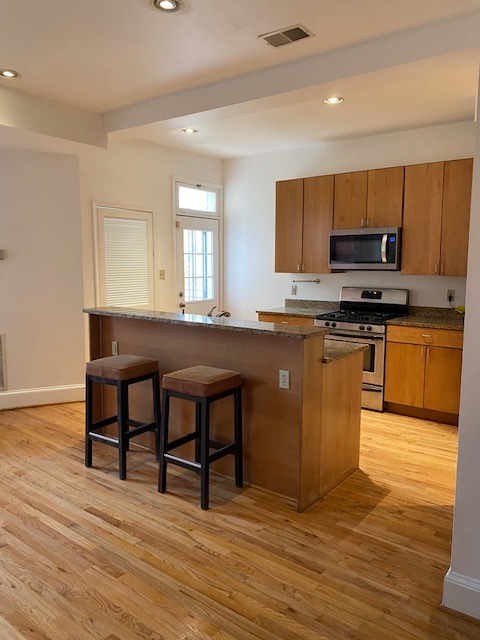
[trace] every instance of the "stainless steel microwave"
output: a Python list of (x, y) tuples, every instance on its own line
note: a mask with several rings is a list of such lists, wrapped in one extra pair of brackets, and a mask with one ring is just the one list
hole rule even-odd
[(401, 238), (401, 228), (367, 228), (348, 230), (330, 230), (329, 245), (329, 267), (334, 270), (400, 270)]

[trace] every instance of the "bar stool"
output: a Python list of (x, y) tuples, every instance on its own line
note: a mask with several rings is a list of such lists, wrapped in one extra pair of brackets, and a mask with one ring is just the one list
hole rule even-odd
[[(129, 443), (132, 438), (148, 431), (155, 431), (155, 450), (158, 457), (159, 445), (160, 399), (158, 361), (152, 358), (130, 355), (118, 355), (97, 359), (86, 363), (86, 420), (85, 443), (85, 467), (92, 467), (92, 442), (96, 441), (117, 448), (119, 452), (119, 479), (126, 480), (126, 454), (129, 449)], [(152, 380), (154, 421), (149, 423), (141, 422), (129, 418), (129, 411), (128, 392), (131, 385), (145, 380)], [(93, 382), (115, 386), (117, 395), (117, 414), (93, 423)], [(98, 430), (116, 422), (118, 423), (117, 437), (98, 433)]]
[[(235, 371), (200, 365), (168, 373), (162, 377), (162, 414), (160, 435), (158, 490), (163, 494), (166, 490), (167, 462), (184, 468), (200, 472), (201, 482), (201, 508), (205, 510), (209, 508), (209, 464), (231, 453), (235, 456), (235, 483), (237, 487), (243, 487), (241, 384), (241, 374)], [(217, 400), (232, 395), (234, 399), (234, 441), (228, 445), (210, 439), (210, 405)], [(196, 404), (195, 419), (195, 430), (170, 442), (168, 434), (170, 399), (173, 397), (192, 401)], [(191, 441), (195, 441), (195, 461), (183, 459), (168, 452)], [(210, 454), (210, 448), (216, 450)]]

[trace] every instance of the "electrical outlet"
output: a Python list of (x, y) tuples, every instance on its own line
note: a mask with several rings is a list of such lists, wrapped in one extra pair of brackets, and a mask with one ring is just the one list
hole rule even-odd
[(112, 341), (112, 355), (117, 355), (119, 354), (118, 347), (118, 342), (116, 341)]
[(292, 283), (291, 290), (291, 295), (297, 295), (297, 285), (293, 284)]
[(166, 278), (166, 271), (164, 269), (160, 269), (159, 272), (159, 279), (161, 280), (165, 280)]
[(455, 299), (455, 290), (451, 289), (448, 289), (447, 292), (447, 301), (451, 303), (453, 303)]
[(279, 388), (284, 389), (290, 389), (290, 372), (287, 370), (279, 370)]

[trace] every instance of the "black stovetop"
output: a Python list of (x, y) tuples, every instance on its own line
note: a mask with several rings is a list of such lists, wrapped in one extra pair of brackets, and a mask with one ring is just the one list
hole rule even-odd
[(349, 310), (341, 309), (316, 316), (317, 319), (326, 320), (330, 320), (354, 323), (364, 323), (380, 325), (384, 325), (387, 320), (404, 315), (406, 313), (396, 312), (388, 313), (354, 310)]

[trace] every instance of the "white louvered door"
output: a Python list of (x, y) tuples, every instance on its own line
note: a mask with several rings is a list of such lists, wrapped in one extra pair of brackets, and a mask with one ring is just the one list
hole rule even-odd
[(148, 308), (154, 308), (154, 277), (153, 216), (151, 212), (138, 211), (101, 206), (96, 205), (95, 210), (96, 215), (97, 247), (96, 256), (97, 270), (97, 305), (102, 306), (114, 306)]

